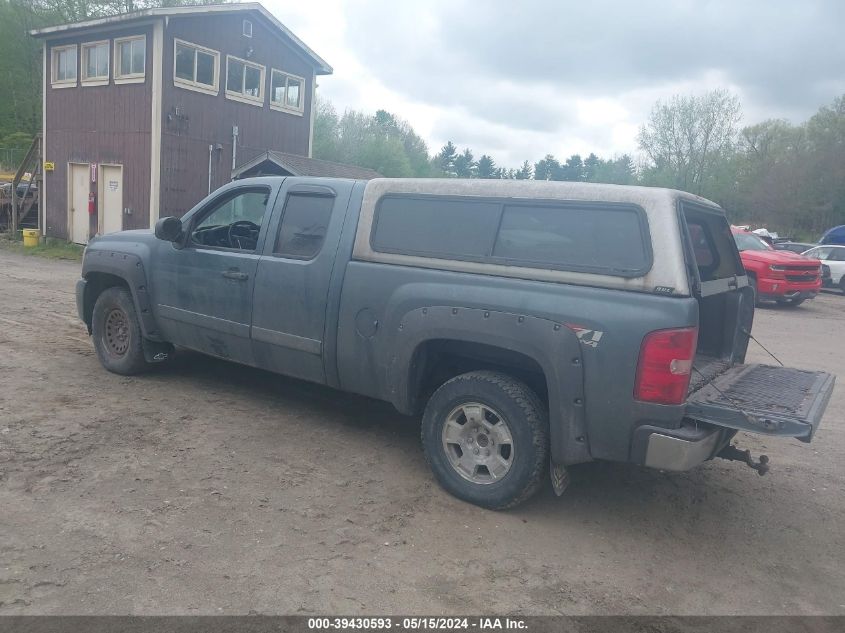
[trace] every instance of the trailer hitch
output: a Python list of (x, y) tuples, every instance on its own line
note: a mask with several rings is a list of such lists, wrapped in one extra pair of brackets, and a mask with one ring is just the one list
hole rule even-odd
[(769, 470), (769, 458), (765, 455), (760, 456), (759, 461), (755, 462), (751, 455), (750, 450), (741, 450), (732, 445), (728, 445), (721, 450), (716, 456), (731, 461), (739, 461), (744, 463), (751, 468), (757, 471), (760, 476), (765, 475)]

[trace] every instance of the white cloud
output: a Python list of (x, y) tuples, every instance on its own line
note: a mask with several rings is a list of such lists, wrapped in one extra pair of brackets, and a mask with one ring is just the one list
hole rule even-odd
[(576, 4), (540, 0), (473, 2), (466, 0), (429, 0), (421, 4), (391, 0), (314, 0), (300, 4), (266, 0), (264, 5), (334, 67), (334, 75), (319, 78), (319, 92), (341, 111), (349, 108), (372, 112), (382, 107), (408, 120), (434, 151), (448, 140), (494, 157), (499, 165), (518, 166), (525, 158), (533, 162), (550, 152), (563, 159), (573, 153), (607, 156), (636, 151), (636, 134), (656, 100), (722, 86), (740, 95), (747, 123), (780, 116), (800, 121), (845, 90), (845, 39), (837, 34), (845, 19), (845, 3), (835, 0), (811, 0), (789, 5), (756, 0), (739, 3), (723, 0), (673, 2), (610, 0)]

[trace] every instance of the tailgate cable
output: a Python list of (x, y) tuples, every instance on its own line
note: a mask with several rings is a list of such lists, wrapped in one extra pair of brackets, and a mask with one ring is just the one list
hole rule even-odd
[(751, 334), (750, 330), (744, 329), (746, 328), (741, 328), (742, 333), (747, 336), (756, 343), (767, 353), (776, 361), (783, 367), (785, 365), (781, 361)]

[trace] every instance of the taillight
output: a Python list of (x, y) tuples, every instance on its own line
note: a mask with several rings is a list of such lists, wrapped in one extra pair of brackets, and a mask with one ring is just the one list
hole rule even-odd
[(653, 403), (677, 405), (683, 403), (686, 399), (697, 341), (698, 328), (680, 328), (654, 331), (646, 335), (642, 342), (637, 369), (634, 396), (636, 400)]

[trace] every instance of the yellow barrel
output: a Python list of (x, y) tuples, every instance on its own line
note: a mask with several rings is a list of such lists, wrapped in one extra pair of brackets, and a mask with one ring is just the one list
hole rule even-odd
[(25, 247), (33, 247), (38, 245), (39, 241), (39, 231), (36, 229), (22, 229), (23, 238), (23, 242)]

